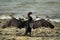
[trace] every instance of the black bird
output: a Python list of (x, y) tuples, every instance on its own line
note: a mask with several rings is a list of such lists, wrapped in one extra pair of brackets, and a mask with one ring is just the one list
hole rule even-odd
[(33, 19), (30, 15), (33, 13), (31, 12), (29, 12), (28, 15), (28, 20), (26, 21), (18, 20), (15, 18), (13, 18), (6, 22), (2, 27), (4, 28), (12, 26), (22, 29), (20, 28), (26, 28), (25, 35), (28, 35), (28, 32), (30, 37), (31, 35), (31, 31), (32, 27), (34, 29), (41, 27), (48, 27), (52, 29), (54, 28), (54, 25), (53, 24), (49, 22), (44, 19), (42, 19), (35, 21)]
[(31, 23), (33, 19), (30, 15), (33, 13), (31, 12), (28, 13), (28, 18), (27, 23), (25, 35), (27, 35), (29, 32), (29, 36), (31, 36), (31, 30), (30, 23)]

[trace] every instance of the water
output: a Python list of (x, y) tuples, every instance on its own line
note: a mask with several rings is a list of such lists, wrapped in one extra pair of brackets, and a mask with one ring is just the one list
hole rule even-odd
[[(51, 16), (52, 15), (58, 16), (59, 15), (60, 18), (60, 0), (0, 0), (0, 13), (11, 13), (9, 12), (13, 13), (12, 12), (17, 14), (15, 16), (21, 17), (22, 15), (26, 16), (29, 11), (32, 11), (33, 12), (33, 16), (41, 16), (42, 13), (42, 16), (46, 16), (47, 15)], [(56, 15), (56, 14), (57, 14), (57, 15)]]

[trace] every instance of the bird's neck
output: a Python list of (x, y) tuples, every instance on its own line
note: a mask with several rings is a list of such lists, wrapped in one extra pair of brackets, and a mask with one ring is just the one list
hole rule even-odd
[(28, 18), (32, 18), (29, 14), (28, 17)]

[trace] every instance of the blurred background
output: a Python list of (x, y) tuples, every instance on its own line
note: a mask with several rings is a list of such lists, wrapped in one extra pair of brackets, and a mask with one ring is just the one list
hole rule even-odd
[[(60, 0), (0, 0), (0, 40), (60, 40)], [(7, 20), (5, 19), (10, 19), (11, 17), (12, 16), (13, 16), (18, 19), (19, 18), (26, 18), (27, 17), (27, 13), (31, 11), (32, 12), (33, 12), (32, 16), (36, 21), (38, 17), (38, 19), (44, 18), (42, 19), (49, 19), (51, 22), (55, 27), (53, 30), (48, 28), (49, 29), (45, 28), (38, 28), (37, 31), (33, 29), (32, 32), (32, 34), (31, 35), (35, 37), (19, 36), (22, 35), (25, 31), (24, 27), (23, 29), (18, 29), (14, 27), (10, 27), (3, 29), (2, 26), (5, 22), (6, 23)], [(38, 36), (40, 37), (37, 37)]]
[(15, 13), (15, 17), (18, 17), (16, 16), (21, 17), (22, 17), (22, 15), (26, 16), (29, 11), (33, 12), (33, 14), (34, 12), (33, 17), (38, 16), (42, 17), (43, 18), (48, 15), (49, 16), (51, 16), (49, 17), (56, 19), (54, 18), (60, 19), (60, 0), (0, 0), (0, 14), (4, 14), (5, 16), (5, 13), (11, 13), (9, 14), (14, 13)]

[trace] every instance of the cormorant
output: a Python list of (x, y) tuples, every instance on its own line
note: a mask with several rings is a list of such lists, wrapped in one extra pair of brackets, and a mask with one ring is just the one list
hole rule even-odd
[(30, 23), (31, 23), (33, 19), (30, 15), (33, 13), (31, 12), (28, 13), (28, 18), (26, 30), (25, 34), (26, 36), (29, 32), (29, 36), (31, 36), (31, 30)]

